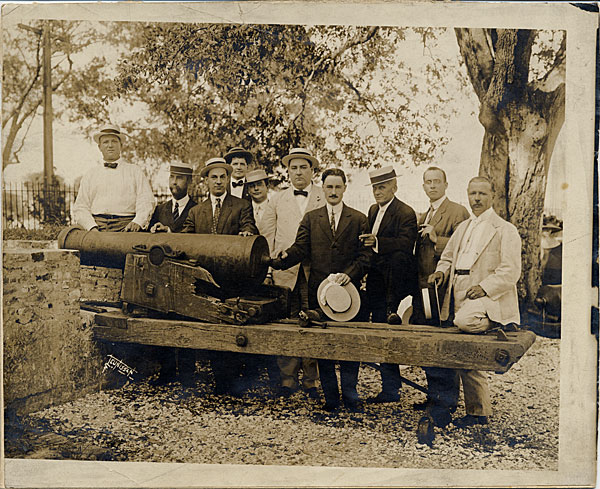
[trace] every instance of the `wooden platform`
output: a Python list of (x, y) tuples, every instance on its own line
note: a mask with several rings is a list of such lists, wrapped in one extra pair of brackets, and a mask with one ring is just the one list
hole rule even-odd
[(190, 321), (127, 317), (120, 310), (107, 308), (106, 312), (81, 311), (87, 324), (93, 325), (95, 339), (109, 341), (247, 353), (306, 357), (367, 362), (385, 362), (405, 365), (432, 366), (485, 370), (504, 373), (523, 356), (535, 340), (535, 335), (528, 331), (505, 333), (506, 339), (501, 339), (495, 334), (478, 335), (462, 333), (456, 328), (442, 328), (420, 325), (391, 325), (375, 323), (328, 323), (326, 328), (315, 327), (301, 328), (292, 320), (260, 325), (246, 325), (212, 324)]

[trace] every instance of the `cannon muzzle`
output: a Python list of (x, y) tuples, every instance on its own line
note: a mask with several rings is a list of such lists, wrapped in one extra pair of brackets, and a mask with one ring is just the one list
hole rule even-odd
[(229, 235), (206, 234), (160, 233), (153, 234), (142, 232), (109, 232), (89, 231), (73, 226), (62, 230), (58, 238), (59, 248), (80, 250), (80, 264), (124, 269), (127, 254), (134, 252), (148, 252), (151, 262), (163, 260), (165, 257), (199, 265), (209, 271), (218, 284), (262, 283), (265, 279), (270, 261), (268, 244), (265, 238), (259, 235), (246, 237)]

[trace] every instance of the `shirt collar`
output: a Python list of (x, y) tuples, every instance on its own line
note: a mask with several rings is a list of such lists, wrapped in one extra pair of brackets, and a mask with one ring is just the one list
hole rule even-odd
[(216, 199), (219, 198), (222, 205), (227, 195), (227, 192), (226, 192), (221, 195), (222, 196), (217, 197), (212, 194), (209, 194), (210, 196), (211, 203), (214, 207), (216, 204)]
[(178, 204), (180, 210), (183, 210), (186, 206), (188, 203), (190, 199), (189, 195), (186, 194), (182, 199), (177, 200), (173, 199), (172, 207), (174, 210), (175, 202)]
[(437, 201), (430, 202), (430, 206), (433, 207), (434, 212), (437, 211), (442, 204), (446, 199), (446, 194), (439, 199), (435, 200)]
[(333, 208), (333, 211), (335, 215), (339, 215), (341, 213), (343, 206), (343, 201), (341, 201), (333, 207), (330, 203), (326, 203), (327, 211), (328, 215), (330, 215)]
[(475, 223), (479, 223), (487, 220), (494, 213), (493, 208), (494, 207), (491, 207), (485, 211), (481, 214), (478, 217), (473, 214), (471, 216), (471, 220)]
[(389, 202), (382, 206), (379, 206), (379, 210), (383, 212), (385, 212), (390, 205), (394, 199), (393, 197)]

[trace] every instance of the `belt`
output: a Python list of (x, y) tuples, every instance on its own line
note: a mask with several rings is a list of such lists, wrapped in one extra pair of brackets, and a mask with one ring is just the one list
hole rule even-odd
[(98, 217), (104, 219), (118, 219), (131, 218), (135, 217), (135, 214), (131, 215), (122, 215), (102, 214), (93, 214), (94, 218)]
[(455, 275), (468, 275), (470, 274), (470, 270), (466, 269), (457, 269), (454, 271)]

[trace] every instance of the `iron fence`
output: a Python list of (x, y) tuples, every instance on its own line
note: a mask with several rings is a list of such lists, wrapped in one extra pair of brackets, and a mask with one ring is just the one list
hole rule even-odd
[[(2, 187), (2, 223), (3, 229), (15, 229), (38, 230), (44, 225), (71, 225), (71, 209), (76, 199), (78, 190), (75, 186), (63, 184), (24, 183), (20, 184), (6, 183)], [(166, 192), (155, 192), (155, 197), (159, 203), (171, 198), (170, 192)]]

